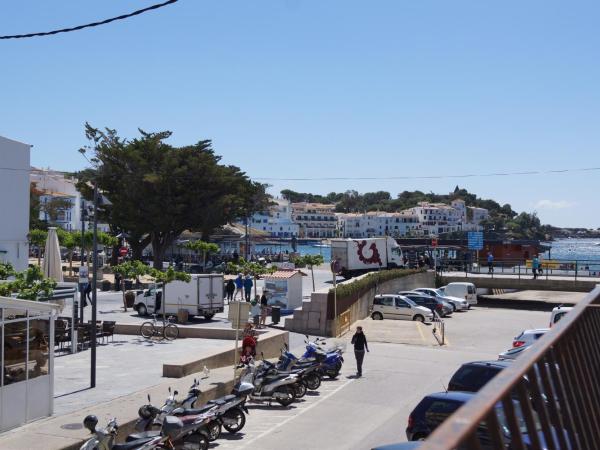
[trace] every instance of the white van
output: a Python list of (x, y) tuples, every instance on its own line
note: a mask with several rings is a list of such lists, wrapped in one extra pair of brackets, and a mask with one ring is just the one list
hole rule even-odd
[(559, 321), (565, 315), (573, 309), (573, 307), (566, 307), (561, 305), (552, 309), (551, 315), (550, 322), (549, 326), (551, 327)]
[(378, 295), (374, 298), (371, 316), (373, 320), (393, 319), (402, 320), (408, 320), (424, 322), (431, 322), (433, 319), (433, 314), (430, 309), (418, 305), (406, 297), (400, 295), (387, 294), (383, 295)]
[(465, 300), (471, 305), (477, 305), (477, 294), (476, 287), (473, 283), (467, 282), (453, 282), (439, 289), (442, 291), (444, 296), (457, 297)]

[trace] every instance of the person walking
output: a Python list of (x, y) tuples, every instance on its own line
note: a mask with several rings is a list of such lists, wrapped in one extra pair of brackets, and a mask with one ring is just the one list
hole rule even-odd
[(355, 333), (352, 338), (351, 343), (354, 347), (354, 351), (357, 365), (357, 377), (362, 377), (362, 366), (365, 354), (365, 349), (367, 353), (369, 351), (366, 337), (361, 326), (358, 326)]
[(235, 289), (236, 287), (235, 293), (233, 298), (236, 299), (238, 295), (238, 293), (240, 294), (240, 298), (242, 301), (244, 297), (243, 290), (244, 282), (242, 274), (240, 272), (235, 280)]
[(494, 272), (494, 257), (492, 253), (491, 252), (487, 254), (488, 273), (491, 274)]
[(229, 303), (233, 300), (233, 296), (236, 288), (234, 281), (231, 279), (229, 279), (226, 285), (226, 294), (227, 302)]
[(251, 298), (251, 293), (253, 285), (252, 277), (248, 274), (243, 282), (243, 284), (245, 295), (245, 299), (248, 303), (249, 302)]
[[(88, 301), (90, 305), (92, 303), (91, 300), (90, 296), (92, 291), (92, 286), (90, 282), (88, 282), (85, 287), (84, 290), (85, 297), (84, 298), (83, 306), (86, 307), (88, 306)], [(125, 307), (125, 311), (127, 311), (126, 305)], [(87, 298), (87, 303), (86, 301)]]
[(266, 320), (268, 313), (268, 299), (265, 291), (264, 290), (260, 299), (261, 310), (260, 327), (266, 327)]
[(537, 255), (535, 255), (532, 260), (532, 267), (533, 279), (537, 279), (538, 273), (538, 272), (540, 265), (539, 259)]

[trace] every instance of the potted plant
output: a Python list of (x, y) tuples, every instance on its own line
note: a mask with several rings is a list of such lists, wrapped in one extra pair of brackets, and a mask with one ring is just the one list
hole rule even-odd
[(124, 310), (127, 311), (127, 308), (133, 308), (135, 301), (135, 294), (133, 291), (127, 290), (132, 288), (132, 279), (150, 273), (150, 269), (147, 265), (140, 261), (128, 261), (113, 267), (113, 272), (121, 276), (121, 280), (123, 295), (123, 302)]
[(102, 291), (107, 292), (105, 291), (109, 291), (111, 288), (111, 283), (109, 280), (105, 279), (103, 281), (102, 279), (101, 287)]

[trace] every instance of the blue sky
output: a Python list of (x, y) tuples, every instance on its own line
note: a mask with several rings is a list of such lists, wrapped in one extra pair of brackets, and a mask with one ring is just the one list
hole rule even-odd
[[(510, 1), (500, 2), (423, 0), (329, 1), (275, 0), (271, 1), (181, 0), (174, 5), (122, 22), (76, 33), (17, 41), (0, 41), (0, 135), (33, 144), (32, 164), (73, 171), (85, 164), (75, 150), (84, 144), (83, 123), (116, 128), (122, 136), (134, 136), (138, 127), (148, 131), (173, 130), (172, 144), (184, 145), (209, 137), (225, 162), (239, 165), (252, 177), (296, 178), (421, 176), (599, 167), (600, 80), (600, 3), (589, 1)], [(394, 195), (404, 190), (448, 192), (457, 184), (481, 196), (511, 203), (516, 210), (537, 211), (543, 221), (557, 225), (600, 227), (598, 200), (600, 172), (589, 171), (549, 175), (422, 180), (340, 181), (272, 181), (272, 192), (285, 188), (322, 193), (355, 189), (359, 191), (388, 190)], [(114, 16), (154, 2), (123, 0), (53, 2), (30, 0), (2, 4), (0, 34), (31, 32), (70, 26)]]

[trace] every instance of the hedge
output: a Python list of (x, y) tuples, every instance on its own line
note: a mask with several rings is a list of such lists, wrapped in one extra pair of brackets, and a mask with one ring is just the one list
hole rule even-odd
[[(359, 297), (370, 290), (376, 288), (380, 283), (427, 271), (424, 269), (392, 269), (387, 270), (372, 272), (361, 278), (348, 283), (342, 284), (337, 287), (337, 296), (338, 314), (349, 308), (353, 303), (357, 301)], [(328, 308), (328, 316), (333, 316), (333, 310), (329, 311), (334, 307), (329, 308), (333, 301), (334, 289), (330, 288), (328, 295)]]

